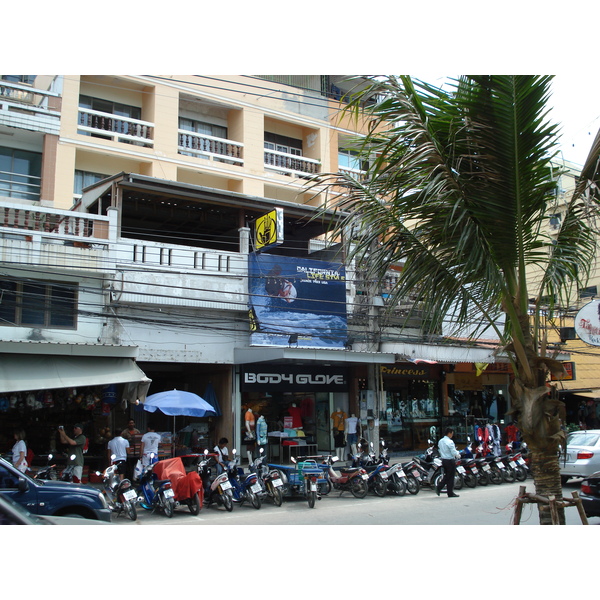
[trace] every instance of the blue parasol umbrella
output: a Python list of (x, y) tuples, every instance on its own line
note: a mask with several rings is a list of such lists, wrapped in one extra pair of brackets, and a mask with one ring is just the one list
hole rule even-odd
[(197, 417), (214, 416), (216, 412), (211, 404), (196, 394), (175, 389), (173, 390), (157, 393), (146, 397), (144, 404), (144, 410), (151, 412), (158, 410), (169, 416), (193, 416)]
[(209, 382), (205, 389), (204, 395), (204, 399), (209, 403), (210, 403), (214, 410), (216, 416), (222, 416), (222, 414), (218, 400), (213, 386), (211, 382)]

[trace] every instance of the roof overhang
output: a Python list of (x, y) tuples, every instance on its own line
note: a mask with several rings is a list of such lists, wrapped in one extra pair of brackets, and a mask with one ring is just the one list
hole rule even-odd
[(346, 350), (336, 350), (312, 348), (278, 347), (247, 347), (234, 349), (234, 361), (236, 365), (265, 362), (301, 362), (305, 361), (326, 362), (331, 364), (342, 363), (385, 364), (392, 364), (396, 362), (396, 358), (394, 354), (375, 352), (362, 352)]
[(33, 354), (0, 355), (0, 393), (101, 385), (141, 382), (149, 380), (132, 358), (101, 357), (95, 356), (60, 356)]
[(136, 358), (138, 354), (139, 350), (138, 346), (129, 346), (105, 344), (89, 344), (50, 342), (26, 340), (28, 341), (0, 341), (0, 353), (11, 354), (34, 354), (60, 356), (86, 356), (103, 357), (126, 358)]

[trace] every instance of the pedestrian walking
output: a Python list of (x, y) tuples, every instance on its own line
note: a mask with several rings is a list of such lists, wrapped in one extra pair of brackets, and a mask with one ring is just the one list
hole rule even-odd
[(439, 441), (438, 446), (444, 472), (444, 476), (436, 488), (436, 494), (439, 496), (445, 484), (446, 485), (448, 497), (460, 497), (454, 491), (454, 479), (456, 468), (456, 459), (460, 458), (460, 454), (456, 448), (453, 440), (454, 430), (451, 428), (447, 428), (444, 437)]

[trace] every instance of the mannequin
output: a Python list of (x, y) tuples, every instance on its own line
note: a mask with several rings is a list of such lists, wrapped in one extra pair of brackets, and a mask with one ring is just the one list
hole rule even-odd
[(256, 442), (259, 447), (265, 447), (265, 452), (268, 439), (268, 429), (266, 420), (264, 416), (260, 415), (257, 420), (256, 425)]
[(252, 463), (253, 459), (252, 451), (254, 450), (256, 437), (255, 433), (256, 421), (254, 413), (252, 409), (248, 408), (245, 414), (245, 425), (246, 433), (245, 438), (247, 441), (246, 447), (248, 460), (250, 465)]
[(343, 460), (345, 447), (346, 446), (344, 433), (345, 431), (345, 422), (348, 416), (340, 407), (337, 407), (336, 411), (331, 414), (330, 418), (332, 422), (332, 431), (334, 438), (334, 444), (337, 457), (341, 460)]
[(350, 417), (345, 420), (345, 430), (347, 442), (350, 446), (352, 456), (356, 455), (357, 451), (358, 432), (359, 424), (359, 420), (353, 412)]

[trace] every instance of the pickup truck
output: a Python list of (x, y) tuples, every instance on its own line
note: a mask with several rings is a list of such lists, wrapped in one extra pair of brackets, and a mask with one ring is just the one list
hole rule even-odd
[(14, 466), (0, 457), (0, 492), (25, 508), (31, 513), (38, 515), (79, 517), (111, 522), (111, 511), (103, 494), (91, 486), (71, 483), (47, 480), (35, 480), (17, 470)]

